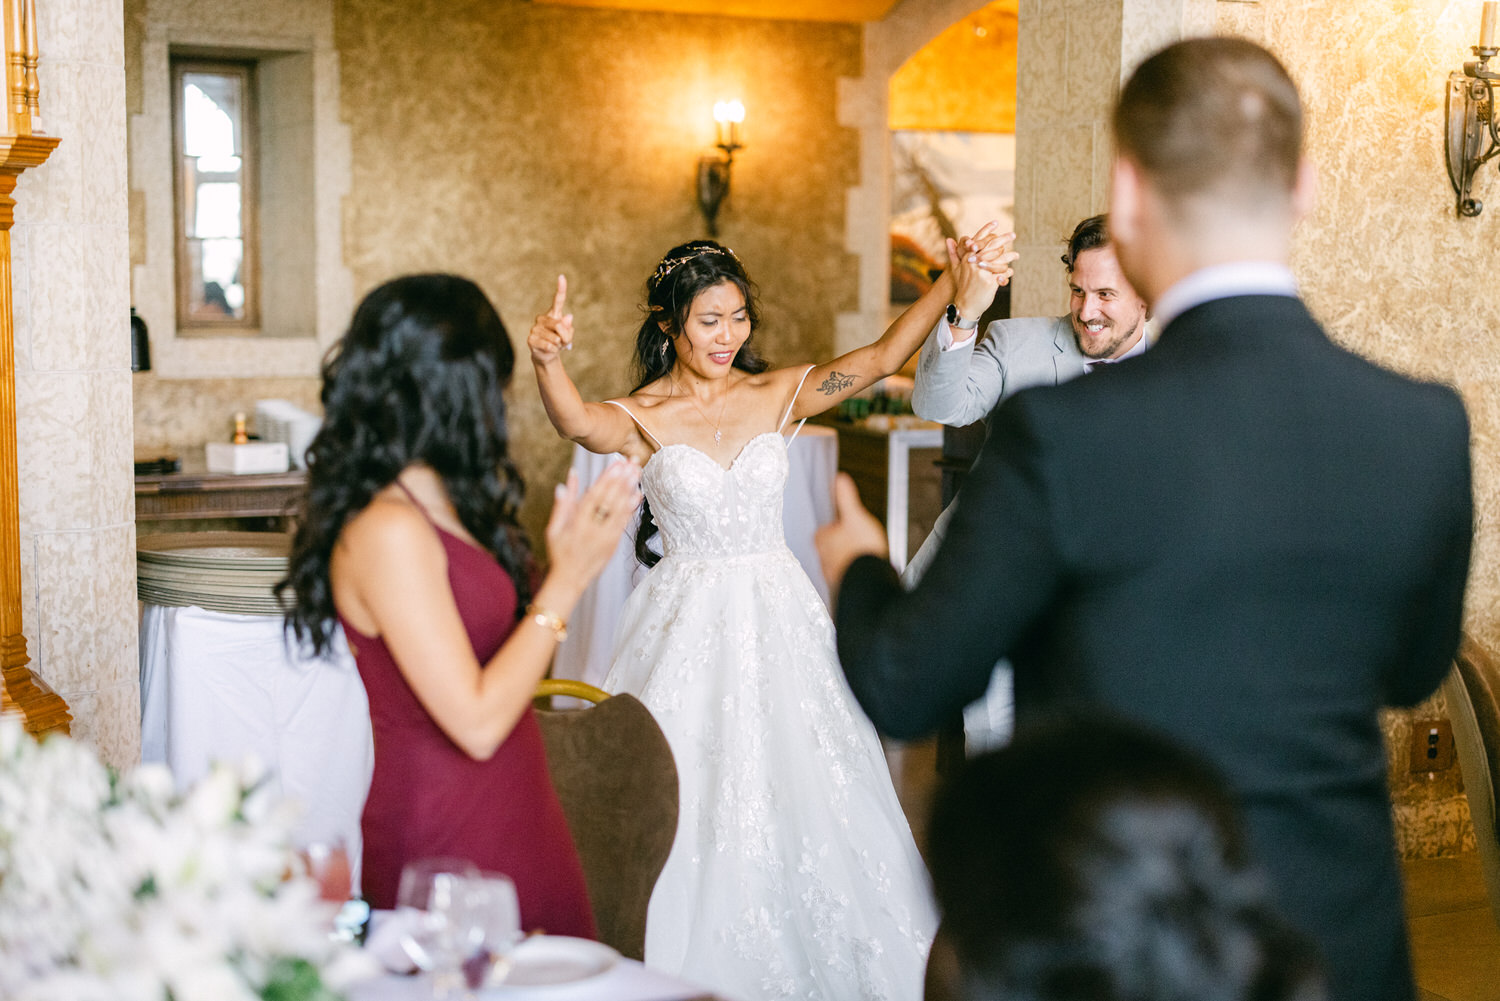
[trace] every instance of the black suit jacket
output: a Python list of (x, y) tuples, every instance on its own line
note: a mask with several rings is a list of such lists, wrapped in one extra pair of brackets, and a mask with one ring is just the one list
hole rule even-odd
[(1467, 419), (1455, 392), (1385, 371), (1332, 344), (1298, 299), (1244, 295), (1199, 305), (1171, 322), (1152, 352), (1058, 387), (1026, 390), (996, 408), (989, 439), (962, 492), (947, 536), (925, 577), (908, 595), (884, 560), (861, 557), (844, 576), (837, 609), (838, 651), (854, 692), (879, 729), (900, 738), (923, 735), (984, 691), (992, 665), (1003, 656), (1014, 662), (1017, 724), (1046, 707), (1076, 703), (1103, 706), (1155, 726), (1208, 756), (1225, 773), (1245, 808), (1253, 845), (1289, 918), (1315, 936), (1329, 964), (1334, 999), (1354, 1001), (1413, 996), (1378, 708), (1419, 702), (1440, 684), (1457, 646), (1472, 530)]

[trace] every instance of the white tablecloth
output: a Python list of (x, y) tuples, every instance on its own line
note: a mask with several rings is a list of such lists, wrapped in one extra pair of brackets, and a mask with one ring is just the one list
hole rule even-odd
[(329, 658), (314, 661), (289, 648), (280, 616), (237, 615), (190, 607), (167, 607), (144, 604), (140, 627), (142, 761), (167, 763), (180, 787), (188, 786), (205, 773), (214, 760), (236, 762), (253, 753), (269, 770), (269, 779), (280, 794), (298, 801), (303, 811), (296, 835), (300, 844), (345, 842), (358, 886), (360, 847), (359, 819), (373, 768), (373, 748), (365, 692), (341, 632)]
[[(705, 997), (705, 991), (679, 979), (651, 969), (634, 960), (622, 959), (603, 974), (575, 983), (528, 987), (499, 987), (482, 989), (474, 995), (482, 1001), (686, 1001)], [(345, 992), (350, 1001), (431, 1001), (430, 979), (420, 976), (389, 975), (351, 986)]]
[[(634, 555), (635, 525), (629, 527), (618, 548), (596, 582), (587, 589), (569, 618), (569, 638), (559, 646), (553, 671), (555, 677), (577, 679), (599, 686), (609, 670), (617, 622), (625, 601), (646, 571)], [(829, 427), (805, 425), (787, 448), (790, 467), (782, 514), (788, 546), (807, 572), (826, 603), (830, 599), (813, 540), (816, 529), (834, 518), (833, 487), (838, 461), (837, 434)], [(575, 446), (572, 469), (585, 489), (616, 456), (596, 454)]]

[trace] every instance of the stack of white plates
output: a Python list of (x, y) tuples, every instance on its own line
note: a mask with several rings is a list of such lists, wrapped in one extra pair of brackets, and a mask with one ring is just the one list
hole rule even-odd
[(137, 546), (138, 598), (145, 603), (168, 606), (192, 606), (237, 614), (282, 615), (284, 610), (271, 589), (286, 576), (290, 537), (276, 532), (187, 532), (139, 536)]
[(262, 441), (282, 442), (287, 443), (290, 461), (295, 469), (306, 469), (306, 450), (321, 427), (322, 419), (283, 399), (265, 399), (255, 402), (255, 425), (257, 434)]

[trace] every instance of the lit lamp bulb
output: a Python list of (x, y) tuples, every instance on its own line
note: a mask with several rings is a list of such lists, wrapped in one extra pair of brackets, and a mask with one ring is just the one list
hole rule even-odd
[(739, 125), (744, 121), (745, 111), (743, 103), (738, 100), (715, 102), (713, 116), (717, 124), (718, 146), (730, 151), (740, 148), (739, 135)]

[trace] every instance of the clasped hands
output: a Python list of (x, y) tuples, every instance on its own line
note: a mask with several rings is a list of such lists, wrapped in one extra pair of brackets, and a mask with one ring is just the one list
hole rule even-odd
[(1012, 263), (1020, 256), (1013, 248), (1015, 232), (999, 233), (997, 221), (990, 221), (972, 235), (946, 241), (955, 287), (954, 304), (963, 317), (976, 320), (988, 309), (999, 287), (1007, 285), (1013, 274)]

